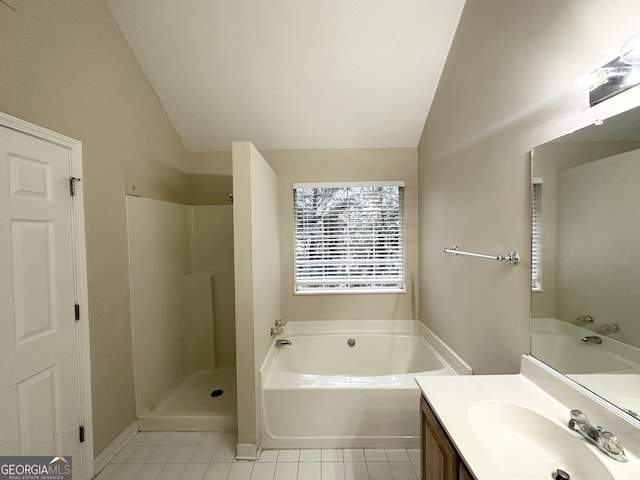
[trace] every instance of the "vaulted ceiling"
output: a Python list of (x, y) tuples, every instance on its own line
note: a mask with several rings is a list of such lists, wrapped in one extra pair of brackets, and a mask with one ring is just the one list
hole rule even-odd
[(465, 0), (144, 0), (106, 0), (114, 17), (188, 151), (194, 152), (229, 151), (233, 140), (250, 140), (260, 149), (305, 149), (415, 147), (419, 140)]

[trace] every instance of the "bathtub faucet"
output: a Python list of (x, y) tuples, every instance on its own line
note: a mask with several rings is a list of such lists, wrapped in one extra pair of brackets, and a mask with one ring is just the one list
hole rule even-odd
[(282, 334), (282, 330), (283, 331), (281, 326), (270, 327), (270, 336), (274, 337), (275, 336)]
[(602, 342), (602, 338), (598, 336), (592, 335), (590, 336), (583, 336), (581, 339), (582, 342), (586, 343), (601, 344)]
[(277, 339), (275, 345), (277, 347), (281, 347), (287, 345), (292, 345), (292, 341), (287, 339)]
[(274, 326), (270, 328), (270, 335), (273, 337), (282, 334), (283, 330), (283, 327), (286, 325), (287, 321), (282, 319), (276, 319), (274, 323)]

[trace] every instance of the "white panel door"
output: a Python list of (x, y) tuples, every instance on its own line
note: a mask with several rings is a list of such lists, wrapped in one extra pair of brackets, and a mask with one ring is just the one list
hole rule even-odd
[(76, 334), (72, 207), (69, 190), (70, 156), (68, 149), (8, 128), (0, 127), (0, 283), (0, 455), (42, 455), (73, 456), (73, 477), (81, 479), (82, 451), (78, 436), (80, 417), (78, 359)]

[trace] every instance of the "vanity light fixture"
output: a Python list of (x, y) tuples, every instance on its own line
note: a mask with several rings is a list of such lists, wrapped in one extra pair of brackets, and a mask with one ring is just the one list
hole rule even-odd
[(597, 104), (634, 86), (640, 84), (640, 32), (630, 38), (622, 47), (620, 56), (599, 67), (586, 69), (576, 74), (571, 83), (575, 87), (589, 89), (590, 106)]
[(620, 59), (627, 64), (631, 65), (635, 65), (640, 64), (640, 33), (637, 33), (628, 40), (622, 47), (620, 55)]

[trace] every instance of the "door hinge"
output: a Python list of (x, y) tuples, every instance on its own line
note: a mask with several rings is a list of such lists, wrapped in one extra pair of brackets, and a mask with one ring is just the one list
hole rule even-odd
[(76, 321), (80, 320), (80, 306), (79, 304), (75, 304), (74, 309), (75, 315), (75, 319)]
[(71, 196), (75, 196), (76, 192), (76, 182), (82, 181), (80, 180), (82, 179), (75, 177), (73, 177), (73, 176), (69, 178), (69, 182), (70, 194)]
[(84, 443), (85, 439), (85, 427), (83, 426), (79, 426), (79, 439), (80, 443)]

